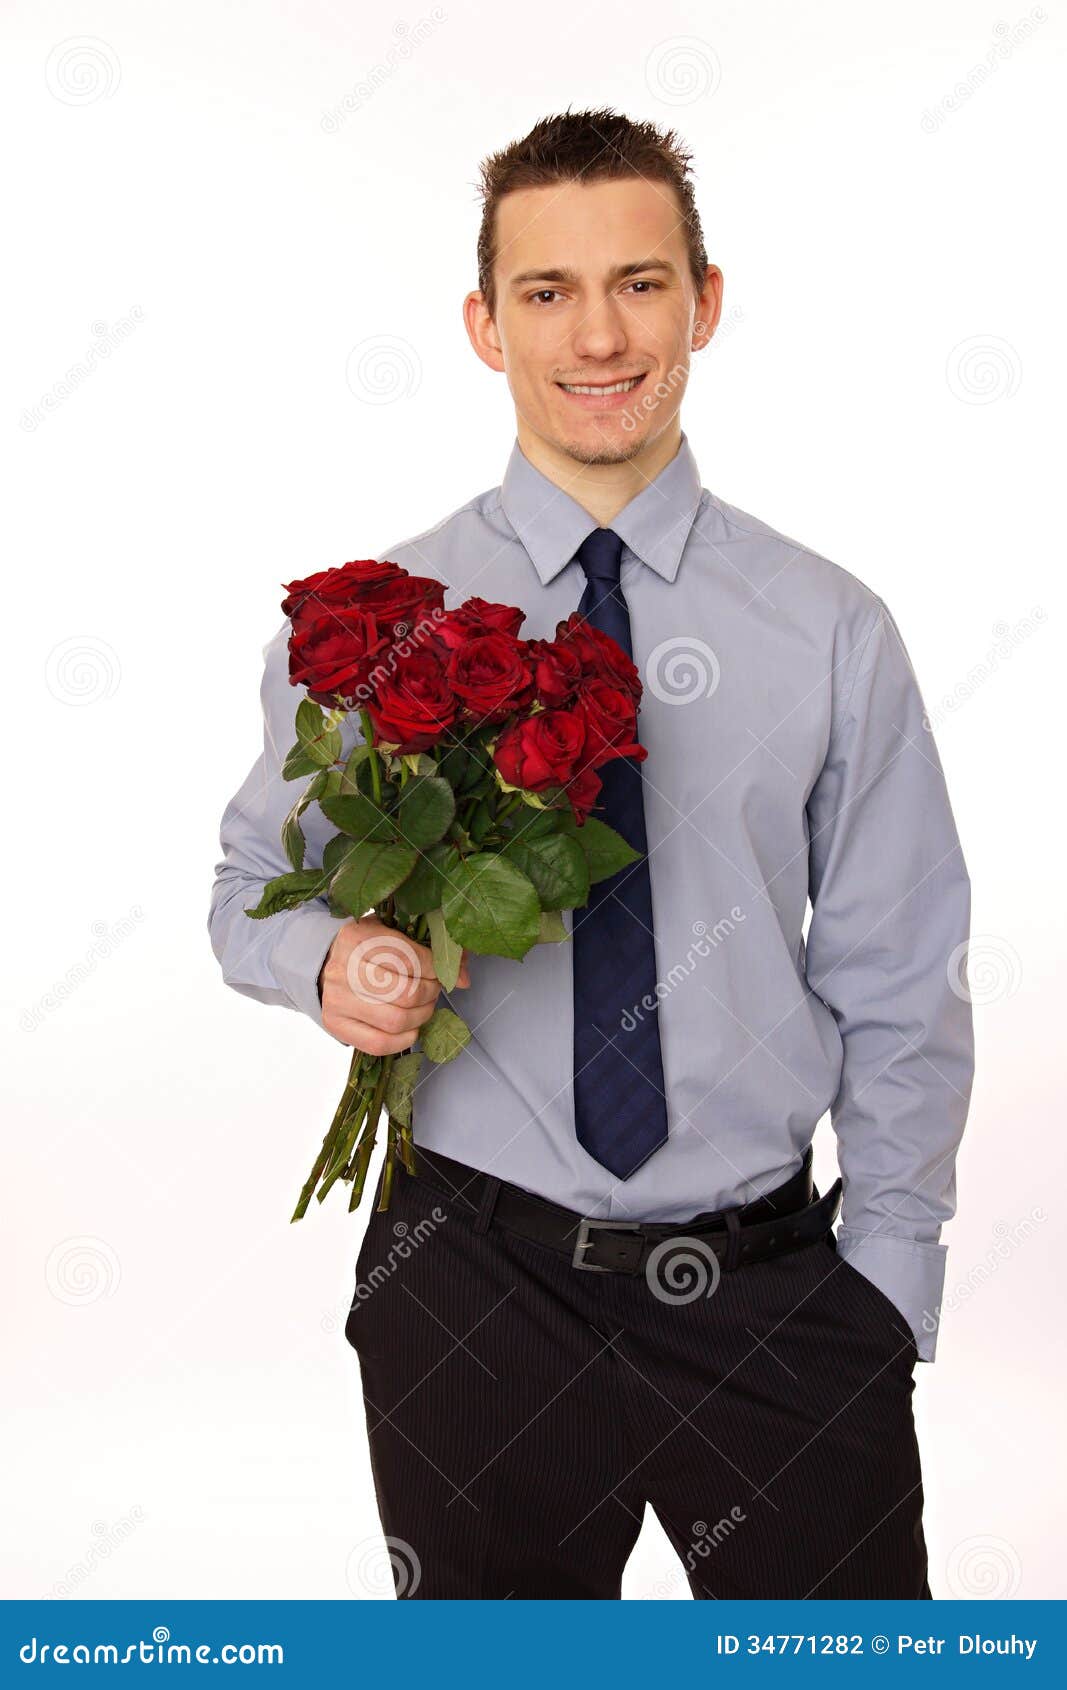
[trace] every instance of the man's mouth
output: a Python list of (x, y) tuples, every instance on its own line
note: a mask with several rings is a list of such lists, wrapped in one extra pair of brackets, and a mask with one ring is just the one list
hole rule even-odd
[(643, 374), (609, 384), (600, 383), (594, 384), (573, 384), (561, 382), (557, 384), (568, 393), (601, 397), (633, 391), (644, 378)]

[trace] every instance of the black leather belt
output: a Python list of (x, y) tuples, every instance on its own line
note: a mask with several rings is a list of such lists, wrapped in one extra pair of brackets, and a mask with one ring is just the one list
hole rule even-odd
[(416, 1175), (469, 1214), (480, 1232), (495, 1224), (568, 1257), (577, 1270), (640, 1274), (654, 1251), (668, 1240), (698, 1239), (726, 1271), (818, 1242), (825, 1237), (837, 1215), (843, 1190), (840, 1179), (821, 1198), (812, 1183), (812, 1151), (809, 1145), (800, 1169), (781, 1186), (746, 1205), (723, 1211), (704, 1211), (685, 1221), (645, 1222), (589, 1218), (533, 1194), (520, 1187), (425, 1148), (415, 1146)]

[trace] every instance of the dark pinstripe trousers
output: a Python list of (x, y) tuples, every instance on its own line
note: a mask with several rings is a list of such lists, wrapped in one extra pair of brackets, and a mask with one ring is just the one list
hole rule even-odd
[(480, 1221), (467, 1200), (398, 1171), (388, 1211), (373, 1209), (360, 1251), (346, 1335), (359, 1358), (377, 1503), (394, 1565), (397, 1594), (406, 1598), (615, 1598), (648, 1502), (663, 1525), (696, 1598), (928, 1598), (920, 1465), (912, 1414), (914, 1340), (891, 1302), (825, 1241), (727, 1273), (653, 1276), (578, 1271), (557, 1252)]

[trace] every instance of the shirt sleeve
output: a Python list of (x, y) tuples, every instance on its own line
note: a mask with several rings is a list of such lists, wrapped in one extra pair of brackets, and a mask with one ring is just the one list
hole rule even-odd
[[(266, 882), (292, 869), (281, 844), (282, 825), (305, 781), (284, 781), (281, 766), (295, 739), (295, 708), (305, 694), (288, 683), (288, 622), (264, 649), (264, 671), (261, 688), (264, 740), (262, 752), (223, 813), (219, 839), (224, 858), (217, 864), (208, 920), (209, 937), (227, 985), (255, 1000), (301, 1011), (322, 1027), (322, 1012), (318, 991), (318, 974), (344, 918), (332, 917), (325, 899), (316, 899), (293, 910), (253, 922), (244, 911), (257, 905)], [(317, 806), (311, 805), (304, 818), (309, 862), (318, 862), (322, 842), (315, 837)]]
[(945, 1267), (941, 1228), (956, 1210), (955, 1157), (966, 1120), (973, 1072), (973, 1035), (964, 961), (970, 915), (970, 885), (937, 753), (909, 658), (892, 615), (880, 599), (844, 676), (844, 698), (836, 704), (826, 761), (808, 801), (811, 917), (806, 953), (807, 981), (835, 1017), (843, 1047), (841, 1082), (831, 1109), (844, 1192), (838, 1247), (841, 1256), (877, 1286), (903, 1314), (915, 1334), (920, 1360), (933, 1361)]

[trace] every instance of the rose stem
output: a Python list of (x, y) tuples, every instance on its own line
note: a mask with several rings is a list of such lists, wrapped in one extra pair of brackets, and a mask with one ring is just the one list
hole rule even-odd
[(350, 1066), (348, 1081), (311, 1173), (302, 1190), (291, 1223), (304, 1217), (315, 1186), (335, 1148), (365, 1053), (355, 1048)]

